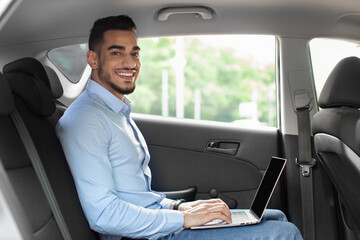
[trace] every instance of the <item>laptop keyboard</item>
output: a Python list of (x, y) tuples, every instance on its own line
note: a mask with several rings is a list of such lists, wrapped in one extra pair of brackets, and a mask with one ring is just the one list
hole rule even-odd
[(249, 216), (247, 211), (233, 211), (232, 214), (232, 222), (235, 223), (241, 222), (244, 223), (249, 223), (253, 222), (254, 219), (253, 218)]

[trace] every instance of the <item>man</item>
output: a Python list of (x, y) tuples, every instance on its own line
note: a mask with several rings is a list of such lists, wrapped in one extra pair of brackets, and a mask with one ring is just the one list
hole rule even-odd
[(263, 222), (256, 226), (195, 231), (187, 228), (203, 224), (218, 218), (230, 224), (231, 220), (229, 208), (220, 199), (206, 200), (184, 203), (174, 201), (166, 198), (162, 195), (151, 190), (151, 173), (149, 167), (150, 155), (145, 141), (141, 133), (130, 116), (131, 102), (124, 96), (131, 93), (135, 90), (136, 81), (141, 67), (140, 58), (140, 50), (135, 32), (137, 28), (129, 16), (120, 16), (103, 18), (95, 22), (90, 34), (87, 58), (88, 63), (92, 69), (92, 75), (85, 91), (68, 109), (58, 123), (57, 132), (74, 178), (80, 200), (86, 216), (92, 229), (100, 233), (102, 239), (120, 239), (124, 237), (154, 239), (217, 239), (226, 237), (230, 239), (260, 237), (279, 239), (301, 238), (299, 231), (290, 223), (285, 220), (285, 216), (279, 210), (268, 213)]

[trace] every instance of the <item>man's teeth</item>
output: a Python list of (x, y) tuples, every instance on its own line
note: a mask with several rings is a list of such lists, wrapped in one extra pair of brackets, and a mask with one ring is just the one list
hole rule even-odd
[(118, 73), (118, 75), (122, 76), (129, 77), (133, 76), (133, 73)]

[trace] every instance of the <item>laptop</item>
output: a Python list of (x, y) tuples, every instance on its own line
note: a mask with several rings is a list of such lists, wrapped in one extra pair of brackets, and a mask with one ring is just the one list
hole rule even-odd
[(240, 210), (238, 209), (234, 210), (230, 210), (232, 218), (232, 223), (228, 224), (220, 219), (216, 219), (204, 225), (199, 226), (191, 227), (191, 229), (202, 229), (213, 228), (228, 227), (248, 225), (260, 223), (264, 212), (269, 202), (279, 179), (287, 161), (287, 160), (282, 158), (276, 157), (272, 157), (270, 162), (262, 179), (251, 205), (251, 209)]

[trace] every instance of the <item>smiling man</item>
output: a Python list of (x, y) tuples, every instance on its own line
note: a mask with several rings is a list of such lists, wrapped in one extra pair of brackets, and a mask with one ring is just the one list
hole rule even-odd
[(133, 31), (123, 30), (108, 30), (103, 35), (102, 44), (95, 44), (91, 41), (89, 45), (90, 50), (87, 54), (87, 58), (90, 65), (93, 70), (92, 75), (93, 80), (105, 88), (117, 97), (122, 100), (125, 94), (130, 94), (135, 90), (136, 80), (138, 76), (141, 65), (139, 55), (140, 57), (140, 48), (137, 44), (137, 39), (135, 34)]
[(140, 60), (140, 50), (135, 32), (136, 27), (131, 18), (123, 15), (101, 19), (95, 22), (90, 34), (87, 60), (92, 69), (92, 74), (86, 89), (81, 95), (66, 111), (57, 126), (57, 132), (62, 145), (77, 188), (80, 201), (87, 219), (92, 229), (100, 233), (101, 239), (120, 239), (124, 237), (154, 239), (245, 239), (266, 237), (268, 239), (301, 239), (301, 235), (294, 225), (286, 221), (284, 214), (279, 211), (268, 212), (264, 217), (264, 221), (256, 226), (198, 231), (186, 229), (192, 226), (198, 226), (218, 218), (230, 224), (231, 220), (229, 208), (225, 203), (218, 199), (206, 200), (184, 203), (168, 199), (162, 194), (155, 192), (151, 189), (151, 172), (149, 167), (150, 155), (145, 140), (130, 115), (131, 111), (131, 103), (125, 95), (132, 93), (135, 89), (141, 65)]

